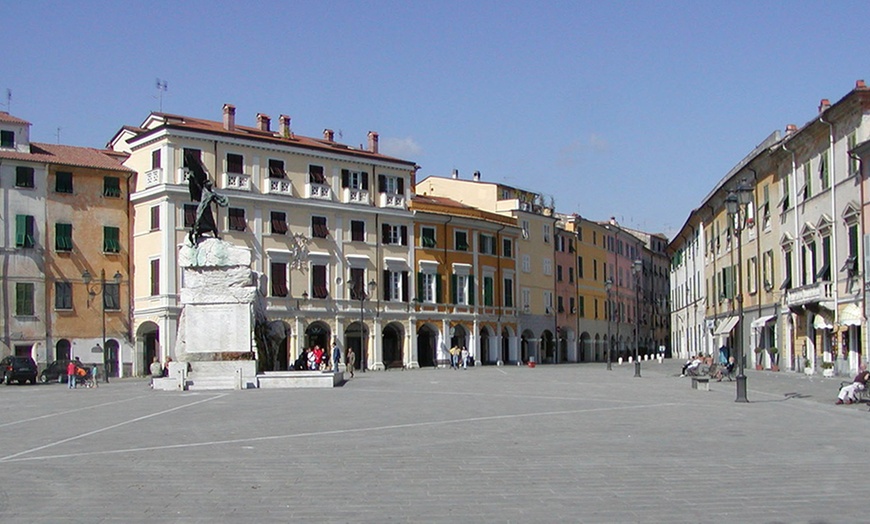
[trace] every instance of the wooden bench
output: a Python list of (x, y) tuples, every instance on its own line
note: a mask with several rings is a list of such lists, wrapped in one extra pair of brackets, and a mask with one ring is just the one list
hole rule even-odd
[(703, 389), (710, 392), (709, 386), (710, 376), (692, 376), (692, 389)]

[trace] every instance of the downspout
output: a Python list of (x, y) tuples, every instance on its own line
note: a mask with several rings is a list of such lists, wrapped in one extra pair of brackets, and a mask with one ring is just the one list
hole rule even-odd
[[(10, 249), (10, 240), (8, 237), (9, 228), (5, 227), (3, 232), (4, 236), (2, 253), (3, 259), (0, 274), (0, 283), (3, 283), (0, 287), (0, 310), (3, 316), (2, 322), (3, 326), (2, 341), (6, 347), (10, 347), (11, 340), (10, 327), (11, 310), (9, 302), (8, 284)], [(9, 201), (8, 190), (2, 191), (3, 197), (3, 216), (8, 218)], [(0, 168), (2, 168), (2, 160), (0, 160)]]
[[(131, 375), (135, 376), (137, 373), (136, 365), (137, 341), (134, 337), (133, 328), (133, 322), (132, 293), (133, 291), (132, 274), (134, 255), (134, 243), (128, 240), (127, 279), (127, 293), (128, 297), (127, 306), (127, 340), (132, 345), (131, 368)], [(127, 239), (132, 239), (134, 235), (133, 221), (129, 219), (133, 214), (133, 205), (130, 198), (131, 192), (131, 180), (136, 173), (129, 173), (127, 177), (127, 222), (129, 234)]]
[[(850, 151), (848, 153), (850, 157), (856, 160), (859, 164), (860, 197), (860, 201), (862, 204), (862, 209), (859, 215), (860, 232), (863, 237), (864, 232), (865, 222), (863, 207), (863, 203), (865, 202), (864, 181), (864, 163), (862, 158)], [(866, 312), (867, 290), (867, 286), (862, 284), (864, 282), (858, 282), (862, 289), (861, 293), (863, 308)], [(866, 275), (867, 268), (864, 266), (864, 274)], [(866, 352), (862, 351), (862, 354), (866, 355)], [(861, 280), (866, 281), (866, 277)], [(862, 244), (859, 240), (859, 246)], [(865, 259), (866, 257), (866, 253), (864, 253)], [(863, 348), (859, 348), (859, 350), (863, 350)]]
[[(796, 156), (795, 152), (790, 150), (786, 146), (786, 142), (784, 139), (781, 145), (782, 149), (791, 155), (791, 173), (790, 171), (791, 183), (789, 189), (790, 194), (788, 196), (794, 210), (794, 237), (792, 247), (792, 263), (796, 263), (801, 272), (792, 271), (792, 276), (799, 274), (803, 274), (802, 259), (794, 249), (797, 244), (799, 237), (799, 211), (797, 203)], [(795, 340), (794, 333), (790, 332), (788, 341), (790, 342), (789, 347), (790, 358), (797, 372), (804, 368), (802, 362), (798, 365), (799, 360), (796, 355)], [(787, 288), (781, 295), (781, 300), (789, 311), (789, 318), (794, 315), (788, 307), (787, 296)], [(781, 332), (780, 347), (782, 348), (786, 346), (785, 334)], [(807, 358), (804, 354), (803, 358)]]
[[(503, 278), (501, 266), (502, 250), (500, 249), (502, 246), (500, 234), (507, 226), (503, 225), (496, 233), (496, 245), (495, 245), (497, 261), (497, 272), (499, 283), (498, 289), (502, 290), (501, 296), (502, 300), (498, 300), (501, 307), (498, 308), (497, 325), (500, 327), (504, 305), (503, 301), (504, 293)], [(500, 331), (498, 336), (500, 339)]]
[[(838, 275), (837, 270), (839, 266), (836, 261), (838, 243), (837, 242), (836, 227), (838, 218), (836, 212), (836, 177), (834, 143), (834, 125), (824, 120), (824, 113), (819, 117), (819, 121), (829, 127), (829, 159), (830, 163), (829, 182), (829, 186), (831, 193), (831, 217), (832, 221), (831, 230), (831, 235), (832, 239), (830, 256), (831, 260), (830, 266), (834, 304), (834, 325), (835, 329), (839, 329), (839, 296)], [(838, 355), (833, 355), (835, 363)], [(838, 333), (836, 336), (839, 343), (840, 337)], [(839, 348), (839, 353), (842, 354), (842, 348)]]

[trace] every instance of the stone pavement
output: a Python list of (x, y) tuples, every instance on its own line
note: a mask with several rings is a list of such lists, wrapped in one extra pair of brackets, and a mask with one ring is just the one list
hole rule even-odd
[(868, 522), (865, 474), (870, 418), (866, 405), (834, 406), (839, 380), (793, 374), (747, 371), (750, 404), (735, 404), (735, 383), (711, 383), (711, 392), (691, 390), (689, 379), (678, 377), (680, 362), (643, 363), (643, 378), (634, 378), (632, 365), (615, 366), (609, 373), (603, 364), (568, 364), (553, 366), (399, 371), (360, 373), (343, 387), (333, 389), (259, 390), (196, 393), (152, 391), (143, 379), (116, 380), (97, 389), (70, 390), (59, 384), (0, 387), (0, 522), (301, 522), (804, 522)]

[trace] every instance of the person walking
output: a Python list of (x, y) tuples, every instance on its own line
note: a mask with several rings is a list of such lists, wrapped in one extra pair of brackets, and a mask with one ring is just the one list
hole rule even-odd
[(151, 387), (153, 388), (155, 378), (162, 377), (163, 371), (163, 367), (158, 359), (155, 355), (149, 369), (151, 376)]
[(467, 370), (467, 366), (469, 357), (469, 353), (468, 349), (464, 346), (463, 346), (460, 353), (460, 356), (462, 360), (462, 364), (463, 370)]
[(346, 368), (350, 373), (351, 378), (355, 377), (354, 376), (355, 362), (356, 359), (355, 354), (352, 348), (348, 348), (346, 356)]
[(450, 348), (449, 352), (451, 360), (451, 369), (458, 370), (458, 362), (460, 350), (455, 344), (454, 346)]
[(333, 372), (336, 373), (339, 371), (339, 366), (341, 358), (341, 351), (337, 339), (334, 339), (333, 343), (332, 356), (332, 362)]
[(67, 365), (68, 387), (70, 389), (75, 389), (76, 385), (76, 366), (75, 362), (71, 360)]
[(98, 384), (98, 366), (95, 364), (91, 369), (91, 378), (93, 385), (92, 387), (99, 387)]

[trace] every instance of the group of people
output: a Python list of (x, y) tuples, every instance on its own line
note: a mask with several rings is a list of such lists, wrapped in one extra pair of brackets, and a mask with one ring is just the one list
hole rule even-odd
[(98, 368), (95, 364), (92, 368), (87, 368), (78, 357), (68, 363), (67, 367), (68, 389), (76, 389), (79, 382), (88, 387), (98, 387), (97, 375), (98, 373)]
[[(713, 358), (709, 356), (705, 356), (698, 354), (688, 359), (684, 364), (681, 371), (681, 377), (690, 376), (698, 376), (713, 369)], [(736, 362), (734, 356), (729, 356), (726, 361), (720, 361), (711, 376), (720, 382), (724, 378), (728, 378), (730, 382)]]
[[(329, 352), (317, 345), (308, 348), (301, 352), (299, 356), (293, 364), (292, 369), (297, 370), (326, 371), (331, 369), (334, 372), (338, 372), (342, 354), (341, 349), (336, 339), (333, 343), (332, 350), (333, 351)], [(352, 349), (348, 348), (346, 355), (346, 368), (353, 378), (356, 356)]]
[(468, 350), (464, 345), (463, 347), (456, 345), (450, 348), (449, 353), (451, 357), (451, 369), (459, 369), (461, 367), (466, 370), (471, 356)]

